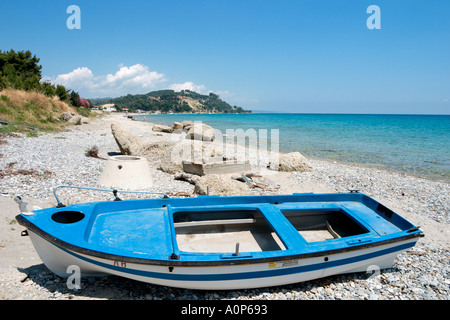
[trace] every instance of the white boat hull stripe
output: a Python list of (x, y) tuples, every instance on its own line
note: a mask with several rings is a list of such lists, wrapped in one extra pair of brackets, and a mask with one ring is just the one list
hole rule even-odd
[[(214, 281), (233, 280), (257, 278), (262, 278), (287, 275), (313, 271), (340, 266), (348, 264), (355, 263), (393, 253), (403, 251), (414, 246), (415, 242), (409, 242), (393, 247), (384, 249), (377, 251), (356, 256), (337, 260), (318, 263), (309, 265), (263, 271), (255, 271), (234, 273), (212, 274), (178, 274), (174, 272), (170, 272), (166, 273), (126, 268), (109, 264), (86, 257), (58, 246), (62, 250), (77, 258), (98, 266), (119, 272), (132, 274), (137, 276), (177, 281)], [(180, 268), (184, 267), (175, 267), (175, 269)]]

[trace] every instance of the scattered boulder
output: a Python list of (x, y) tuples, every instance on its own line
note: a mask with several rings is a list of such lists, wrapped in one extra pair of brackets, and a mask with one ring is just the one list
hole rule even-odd
[(183, 129), (184, 130), (189, 131), (194, 124), (194, 122), (189, 120), (184, 120), (186, 121), (182, 121)]
[(171, 127), (166, 125), (158, 124), (154, 124), (152, 131), (157, 132), (159, 132), (172, 133), (174, 129)]
[(141, 148), (136, 155), (137, 156), (145, 157), (149, 162), (155, 165), (158, 169), (162, 171), (170, 174), (174, 174), (182, 170), (182, 164), (177, 162), (172, 157), (172, 151), (176, 143), (172, 141), (159, 141), (155, 142), (146, 144), (141, 143)]
[(201, 195), (206, 195), (208, 192), (208, 185), (209, 187), (209, 194), (212, 195), (229, 196), (246, 195), (250, 195), (252, 194), (249, 187), (245, 183), (234, 180), (231, 175), (208, 175), (200, 177), (196, 175), (190, 174), (184, 172), (180, 172), (175, 175), (175, 179), (185, 181), (189, 183), (194, 185), (194, 193)]
[(312, 166), (308, 163), (307, 159), (298, 152), (292, 152), (285, 154), (280, 152), (277, 159), (272, 159), (270, 164), (270, 168), (274, 170), (288, 172), (297, 171), (301, 172), (312, 171)]
[(70, 112), (63, 112), (60, 117), (63, 121), (67, 121), (66, 122), (70, 120), (73, 116)]
[(82, 116), (78, 115), (72, 117), (67, 121), (71, 124), (76, 125), (81, 125), (82, 123)]
[(111, 126), (111, 130), (115, 140), (120, 150), (123, 155), (132, 155), (139, 156), (142, 151), (143, 147), (139, 139), (138, 139), (128, 131), (123, 129), (122, 127), (117, 124), (112, 123)]
[[(182, 137), (178, 140), (162, 141), (147, 143), (116, 124), (111, 125), (112, 133), (122, 154), (145, 157), (151, 163), (164, 172), (175, 175), (175, 179), (186, 181), (194, 185), (194, 192), (199, 195), (206, 195), (209, 191), (209, 195), (231, 196), (252, 195), (255, 188), (277, 192), (280, 187), (277, 183), (257, 174), (246, 171), (244, 175), (228, 174), (210, 174), (198, 176), (183, 172), (183, 161), (207, 163), (225, 159), (222, 148), (208, 141), (207, 131), (210, 130), (214, 137), (214, 129), (209, 126), (195, 123), (200, 126), (200, 136), (195, 136), (196, 130), (192, 126), (189, 131), (193, 133), (187, 140)], [(295, 171), (305, 172), (313, 169), (306, 159), (298, 152), (284, 154), (280, 153), (278, 158), (271, 158), (271, 169), (288, 172)], [(174, 128), (181, 129), (179, 123), (174, 123)]]
[[(117, 124), (112, 124), (110, 128), (122, 154), (145, 157), (151, 163), (157, 166), (158, 169), (170, 174), (175, 174), (183, 171), (183, 161), (207, 164), (225, 160), (223, 148), (207, 142), (214, 140), (214, 129), (206, 124), (196, 123), (191, 128), (186, 136), (186, 139), (145, 143), (140, 139), (122, 128)], [(213, 194), (232, 194), (248, 192), (249, 188), (245, 183), (234, 180), (214, 177), (216, 178), (206, 178), (196, 183), (196, 188), (198, 194), (206, 194), (206, 189), (205, 184), (209, 183), (211, 190), (215, 190)], [(274, 170), (288, 172), (296, 171), (303, 172), (312, 170), (312, 166), (308, 162), (298, 151), (286, 154), (280, 153), (278, 158), (271, 159), (270, 168)], [(262, 186), (266, 185), (265, 181), (252, 181), (256, 184)], [(179, 123), (173, 123), (178, 131), (181, 127)], [(205, 179), (215, 179), (218, 184), (213, 181), (205, 181)], [(168, 126), (164, 126), (166, 130), (174, 128)], [(210, 174), (206, 176), (218, 176)]]
[(279, 185), (265, 177), (259, 174), (257, 174), (252, 172), (248, 172), (240, 175), (235, 175), (231, 176), (232, 179), (244, 182), (251, 188), (257, 188), (261, 189), (265, 191), (277, 191), (280, 187)]
[(175, 163), (171, 161), (161, 161), (158, 166), (157, 169), (161, 171), (165, 172), (169, 174), (177, 174), (182, 171), (182, 168), (180, 164)]
[(251, 195), (252, 193), (249, 187), (245, 183), (235, 180), (231, 179), (231, 175), (218, 175), (213, 174), (202, 176), (195, 180), (195, 185), (194, 192), (199, 195), (206, 195), (209, 187), (209, 195), (232, 196)]
[[(65, 120), (66, 121), (71, 124), (75, 125), (88, 124), (89, 122), (88, 118), (80, 116), (81, 115), (74, 115), (76, 116), (72, 116), (67, 120)], [(69, 116), (65, 115), (63, 119), (63, 120), (69, 118), (67, 117)]]
[(186, 139), (190, 139), (204, 141), (214, 141), (215, 135), (215, 131), (211, 126), (201, 123), (194, 123), (190, 128), (186, 136)]
[(173, 131), (179, 131), (183, 130), (183, 124), (179, 122), (174, 122), (173, 126), (172, 127)]
[(193, 185), (197, 184), (195, 183), (201, 178), (197, 175), (191, 174), (183, 172), (178, 172), (174, 177), (175, 180), (178, 180), (185, 181)]

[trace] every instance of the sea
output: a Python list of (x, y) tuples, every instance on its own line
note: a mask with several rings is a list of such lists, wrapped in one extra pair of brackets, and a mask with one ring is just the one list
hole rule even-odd
[(395, 115), (373, 114), (303, 114), (281, 113), (252, 113), (250, 114), (178, 114), (140, 115), (135, 118), (138, 120), (169, 125), (176, 121), (181, 122), (185, 120), (200, 121), (221, 131), (225, 137), (231, 132), (241, 129), (246, 133), (257, 132), (259, 143), (266, 142), (270, 151), (272, 145), (271, 138), (278, 138), (278, 145), (274, 144), (281, 152), (291, 152), (298, 151), (306, 157), (367, 166), (402, 172), (435, 180), (450, 182), (450, 115)]

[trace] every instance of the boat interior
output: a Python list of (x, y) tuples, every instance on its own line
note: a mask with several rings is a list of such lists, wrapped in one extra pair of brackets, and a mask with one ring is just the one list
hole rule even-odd
[[(238, 252), (252, 252), (286, 250), (285, 246), (271, 226), (258, 209), (244, 209), (242, 210), (202, 211), (181, 211), (173, 214), (173, 218), (177, 242), (179, 250), (187, 252), (205, 253), (214, 252), (223, 253)], [(351, 218), (348, 214), (341, 210), (290, 210), (281, 210), (284, 216), (304, 239), (308, 242), (324, 241), (361, 234), (369, 231)]]

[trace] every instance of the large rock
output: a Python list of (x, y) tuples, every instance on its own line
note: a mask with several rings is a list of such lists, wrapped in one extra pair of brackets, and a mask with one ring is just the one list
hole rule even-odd
[(201, 123), (197, 123), (196, 121), (191, 127), (188, 132), (186, 136), (186, 139), (190, 139), (204, 141), (213, 141), (215, 137), (215, 131), (211, 126)]
[(212, 174), (203, 176), (195, 180), (195, 185), (194, 192), (199, 195), (206, 195), (209, 185), (209, 195), (233, 196), (248, 195), (252, 194), (249, 187), (245, 183), (237, 181), (232, 179), (230, 175), (216, 175)]
[(184, 120), (186, 121), (182, 121), (183, 129), (184, 130), (189, 131), (194, 124), (194, 122), (190, 120)]
[(68, 121), (74, 116), (69, 112), (63, 112), (60, 117), (61, 117), (62, 120), (67, 122)]
[(120, 125), (113, 123), (111, 126), (111, 130), (115, 140), (122, 154), (126, 155), (130, 155), (139, 156), (141, 155), (143, 149), (143, 145), (142, 145), (140, 140), (133, 135), (128, 131), (122, 128)]
[(183, 130), (183, 124), (179, 122), (174, 122), (172, 127), (173, 131), (179, 131)]
[(297, 171), (301, 172), (312, 171), (312, 166), (308, 163), (307, 159), (298, 152), (286, 153), (288, 154), (281, 153), (278, 155), (278, 159), (271, 159), (270, 168), (274, 170), (288, 172)]
[(156, 132), (160, 132), (171, 133), (175, 130), (172, 127), (165, 125), (158, 124), (154, 124), (152, 131)]
[(177, 163), (172, 160), (172, 151), (176, 143), (172, 141), (159, 141), (151, 143), (145, 143), (141, 140), (117, 124), (112, 124), (111, 127), (112, 133), (119, 148), (122, 154), (144, 157), (151, 163), (157, 166), (161, 170), (165, 172), (172, 173), (178, 172), (182, 170), (182, 162)]
[(78, 115), (76, 116), (74, 116), (68, 120), (68, 122), (74, 125), (81, 125), (82, 123), (82, 116)]
[(81, 115), (77, 115), (72, 117), (68, 120), (68, 123), (75, 125), (88, 124), (89, 122), (89, 120), (85, 117), (79, 116)]
[(158, 170), (165, 172), (169, 174), (177, 174), (181, 172), (182, 170), (182, 165), (179, 164), (171, 161), (170, 160), (168, 161), (160, 161), (160, 162), (157, 167)]
[(177, 180), (185, 181), (193, 185), (195, 185), (198, 181), (200, 178), (200, 176), (191, 174), (189, 173), (182, 172), (178, 172), (175, 176), (174, 179)]

